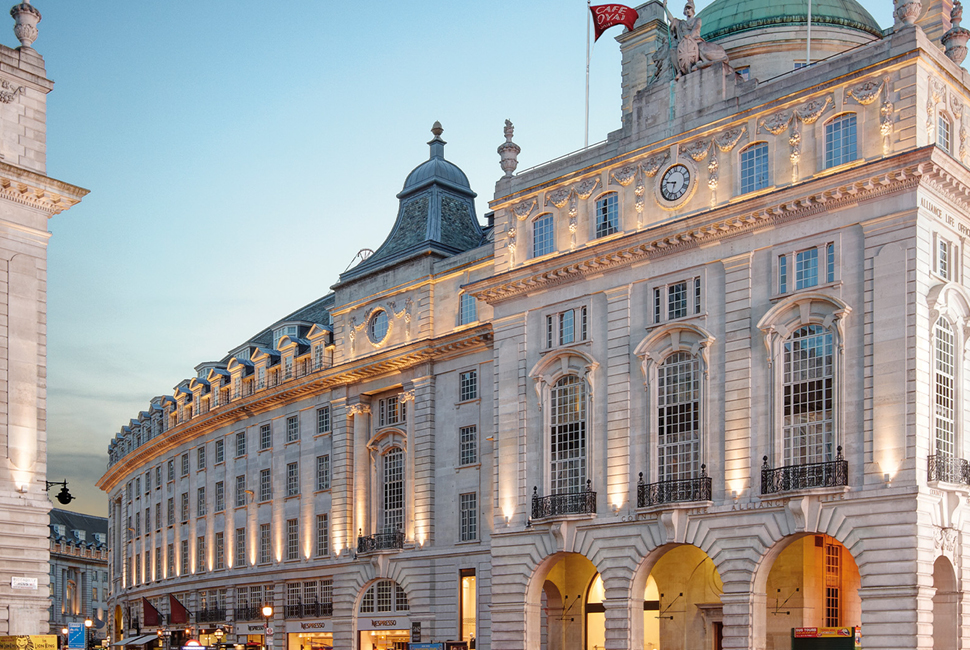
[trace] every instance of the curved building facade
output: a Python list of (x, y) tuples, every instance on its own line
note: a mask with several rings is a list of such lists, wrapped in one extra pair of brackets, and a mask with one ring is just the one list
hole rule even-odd
[(678, 42), (707, 33), (693, 15), (666, 20), (659, 2), (642, 4), (636, 27), (618, 37), (623, 56), (623, 126), (603, 143), (516, 175), (511, 124), (499, 149), (503, 167), (484, 227), (477, 221), (468, 177), (445, 159), (439, 124), (434, 127), (429, 159), (408, 175), (391, 232), (374, 254), (341, 276), (328, 295), (274, 323), (150, 404), (115, 437), (101, 485), (111, 500), (112, 635), (120, 645), (139, 645), (159, 628), (199, 637), (201, 643), (267, 644), (294, 650), (329, 647), (398, 650), (404, 643), (458, 641), (473, 647), (522, 650), (790, 648), (796, 636), (856, 636), (863, 648), (960, 648), (970, 643), (963, 567), (970, 561), (965, 524), (970, 481), (967, 423), (970, 298), (964, 240), (970, 229), (970, 178), (965, 139), (970, 80), (954, 53), (928, 37), (940, 10), (907, 17), (883, 35), (860, 6), (849, 2), (826, 4), (833, 16), (818, 28), (828, 58), (802, 66), (793, 44), (806, 26), (755, 4), (736, 30), (724, 18), (710, 41)]

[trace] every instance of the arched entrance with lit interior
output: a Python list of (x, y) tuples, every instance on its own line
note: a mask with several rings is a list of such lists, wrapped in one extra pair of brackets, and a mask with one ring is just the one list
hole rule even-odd
[(526, 606), (527, 613), (526, 648), (540, 650), (583, 650), (586, 646), (587, 626), (587, 599), (591, 585), (598, 574), (596, 567), (589, 559), (579, 553), (559, 553), (545, 559), (537, 568), (530, 582)]
[[(605, 646), (606, 632), (605, 589), (602, 577), (596, 574), (587, 593), (586, 612), (586, 650), (604, 650)], [(643, 620), (644, 642), (641, 646), (633, 645), (647, 650), (657, 650), (659, 646), (659, 620), (657, 616), (660, 595), (655, 580), (648, 575), (646, 586), (643, 592)], [(637, 603), (633, 602), (633, 610), (637, 611)]]
[(765, 650), (788, 650), (791, 646), (792, 628), (851, 628), (861, 624), (861, 600), (858, 594), (861, 583), (859, 569), (850, 552), (835, 538), (822, 533), (785, 537), (767, 554), (756, 579), (755, 592), (765, 594)]
[(933, 586), (936, 590), (933, 599), (933, 650), (958, 650), (959, 590), (953, 565), (947, 557), (941, 556), (934, 562), (933, 573)]
[(657, 549), (648, 556), (638, 570), (632, 586), (633, 592), (643, 594), (642, 609), (639, 601), (631, 601), (632, 648), (674, 650), (721, 649), (722, 611), (721, 597), (724, 588), (720, 575), (712, 559), (701, 548), (688, 544), (673, 544)]
[(124, 637), (125, 631), (122, 608), (117, 604), (114, 611), (114, 623), (111, 641), (119, 641)]

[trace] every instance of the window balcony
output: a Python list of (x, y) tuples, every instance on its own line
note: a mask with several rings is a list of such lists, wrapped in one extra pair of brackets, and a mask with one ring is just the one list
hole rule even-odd
[(938, 482), (942, 482), (958, 484), (970, 485), (970, 464), (967, 460), (946, 455), (932, 455), (928, 457), (928, 468), (927, 479), (929, 483)]
[(226, 608), (206, 608), (208, 609), (197, 610), (195, 614), (197, 624), (198, 623), (223, 622), (226, 620)]
[(249, 621), (262, 619), (261, 606), (251, 606), (249, 607), (236, 607), (234, 610), (234, 619), (237, 621)]
[(285, 617), (289, 619), (294, 618), (303, 618), (330, 617), (333, 613), (333, 607), (332, 602), (314, 603), (304, 603), (290, 604), (285, 606)]
[(357, 549), (357, 554), (364, 554), (388, 550), (403, 549), (404, 545), (404, 533), (399, 530), (380, 533), (376, 533), (372, 535), (366, 536), (359, 534), (358, 538)]
[(712, 479), (706, 475), (706, 465), (701, 465), (700, 476), (696, 478), (664, 481), (648, 484), (643, 483), (643, 473), (640, 473), (637, 489), (637, 507), (641, 508), (674, 503), (708, 501), (712, 501)]
[(587, 480), (585, 490), (571, 493), (558, 493), (540, 497), (535, 486), (532, 500), (532, 520), (571, 515), (587, 515), (596, 513), (596, 492), (591, 491), (591, 481)]
[(770, 468), (768, 464), (768, 456), (763, 457), (761, 495), (816, 488), (825, 488), (846, 486), (848, 482), (848, 465), (842, 454), (842, 447), (838, 446), (836, 460), (817, 463)]

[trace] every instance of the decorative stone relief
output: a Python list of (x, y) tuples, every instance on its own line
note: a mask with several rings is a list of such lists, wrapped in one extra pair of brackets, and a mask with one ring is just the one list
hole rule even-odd
[(889, 81), (887, 77), (885, 81), (886, 91), (883, 96), (883, 102), (880, 109), (881, 116), (880, 121), (880, 132), (883, 138), (883, 155), (888, 157), (892, 152), (892, 146), (891, 137), (894, 127), (893, 118), (894, 106), (889, 97)]
[(668, 46), (668, 54), (673, 68), (676, 72), (675, 79), (680, 79), (682, 76), (717, 63), (728, 63), (728, 56), (724, 48), (719, 45), (705, 41), (700, 35), (701, 29), (701, 19), (695, 16), (695, 9), (693, 0), (688, 0), (684, 9), (685, 19), (677, 19), (667, 9), (664, 3), (663, 8), (669, 19), (671, 40)]
[(629, 185), (634, 180), (638, 170), (638, 165), (628, 165), (611, 172), (609, 184), (613, 184), (615, 182), (625, 187)]
[(371, 407), (367, 404), (361, 403), (357, 403), (349, 406), (348, 411), (349, 415), (353, 416), (364, 415), (371, 415)]
[(410, 341), (411, 333), (411, 325), (412, 319), (413, 303), (412, 299), (408, 297), (405, 302), (405, 312), (404, 316), (405, 320), (405, 330), (406, 338)]
[(514, 260), (516, 245), (516, 229), (513, 227), (508, 229), (507, 238), (507, 248), (509, 252), (509, 267), (511, 270), (514, 266)]
[(577, 220), (578, 214), (578, 194), (574, 191), (570, 193), (568, 213), (569, 217), (569, 223), (568, 227), (571, 235), (571, 250), (576, 249), (576, 232), (578, 228), (578, 224)]
[(946, 56), (958, 65), (962, 64), (967, 55), (967, 42), (970, 37), (970, 31), (961, 27), (962, 13), (962, 4), (957, 0), (953, 4), (950, 17), (951, 27), (941, 38), (941, 41), (944, 46)]
[(830, 95), (825, 97), (813, 100), (800, 107), (795, 109), (795, 114), (799, 120), (806, 124), (813, 124), (830, 106), (834, 105), (833, 99)]
[(758, 123), (758, 132), (759, 134), (762, 127), (772, 135), (778, 135), (787, 129), (793, 117), (793, 113), (785, 111), (761, 119)]
[(593, 178), (591, 179), (586, 179), (575, 186), (575, 190), (580, 199), (584, 200), (588, 199), (599, 184), (599, 178)]
[(694, 162), (699, 162), (706, 157), (712, 141), (702, 139), (685, 145), (680, 145), (680, 153), (688, 155)]
[(635, 197), (635, 209), (637, 213), (637, 228), (640, 229), (643, 227), (644, 194), (645, 193), (644, 172), (642, 168), (638, 166), (636, 177), (636, 184), (634, 189)]
[(957, 531), (953, 528), (937, 527), (936, 533), (934, 537), (935, 548), (945, 555), (952, 556), (956, 548), (957, 536)]
[(946, 85), (941, 81), (930, 77), (927, 83), (926, 128), (928, 143), (936, 143), (936, 113), (935, 108), (941, 101), (946, 102)]
[(650, 157), (645, 160), (642, 165), (642, 171), (651, 178), (655, 176), (664, 164), (669, 156), (669, 152), (665, 150), (665, 151)]
[(966, 148), (966, 134), (964, 110), (964, 102), (956, 95), (951, 92), (950, 99), (950, 107), (953, 114), (959, 123), (958, 135), (959, 141), (958, 155), (961, 162), (965, 162)]
[(789, 138), (790, 150), (790, 159), (792, 167), (792, 184), (796, 183), (798, 179), (798, 163), (800, 159), (800, 132), (798, 126), (798, 120), (792, 120)]
[(9, 104), (15, 99), (17, 95), (24, 93), (26, 89), (24, 86), (14, 87), (8, 80), (2, 80), (0, 83), (0, 103)]
[(571, 190), (567, 188), (560, 188), (546, 195), (546, 205), (553, 204), (558, 210), (565, 206), (568, 200)]
[(535, 197), (513, 204), (512, 209), (513, 212), (519, 220), (525, 220), (537, 206), (537, 201)]
[(845, 90), (845, 95), (846, 99), (851, 98), (863, 105), (868, 105), (872, 103), (877, 99), (878, 95), (884, 84), (884, 81), (877, 82), (874, 80), (868, 80), (850, 87)]
[(799, 122), (806, 124), (812, 124), (818, 120), (834, 102), (832, 96), (826, 96), (822, 98), (817, 98), (798, 107), (777, 113), (761, 119), (758, 123), (758, 133), (763, 128), (771, 134), (777, 136), (789, 128), (790, 161), (792, 166), (792, 184), (798, 181), (798, 163), (800, 159), (800, 150), (801, 136)]
[(709, 176), (708, 181), (708, 185), (711, 192), (711, 206), (713, 209), (716, 205), (716, 192), (718, 184), (718, 168), (717, 149), (715, 146), (711, 151), (711, 158), (708, 165)]
[(30, 48), (36, 40), (38, 36), (37, 24), (41, 21), (42, 17), (40, 12), (30, 4), (30, 0), (25, 0), (11, 8), (10, 15), (15, 19), (14, 34), (24, 47)]
[(413, 402), (415, 398), (415, 391), (412, 389), (403, 392), (399, 394), (399, 402), (402, 403)]
[(510, 178), (517, 166), (517, 155), (521, 152), (521, 148), (512, 141), (514, 128), (510, 120), (506, 119), (505, 124), (504, 133), (506, 141), (499, 146), (497, 151), (500, 156), (500, 166), (505, 173), (503, 178)]
[(727, 130), (714, 138), (715, 145), (723, 152), (730, 152), (747, 132), (747, 125), (742, 125)]
[(922, 10), (922, 3), (918, 0), (894, 0), (895, 7), (894, 12), (895, 18), (906, 26), (915, 24)]

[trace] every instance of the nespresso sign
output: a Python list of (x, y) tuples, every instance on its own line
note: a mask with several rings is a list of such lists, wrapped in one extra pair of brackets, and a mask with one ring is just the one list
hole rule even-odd
[(288, 621), (286, 624), (286, 633), (327, 632), (331, 632), (333, 629), (331, 620), (301, 620), (299, 621)]
[(410, 631), (411, 626), (409, 618), (377, 618), (358, 616), (358, 630), (363, 631), (388, 630), (401, 630)]

